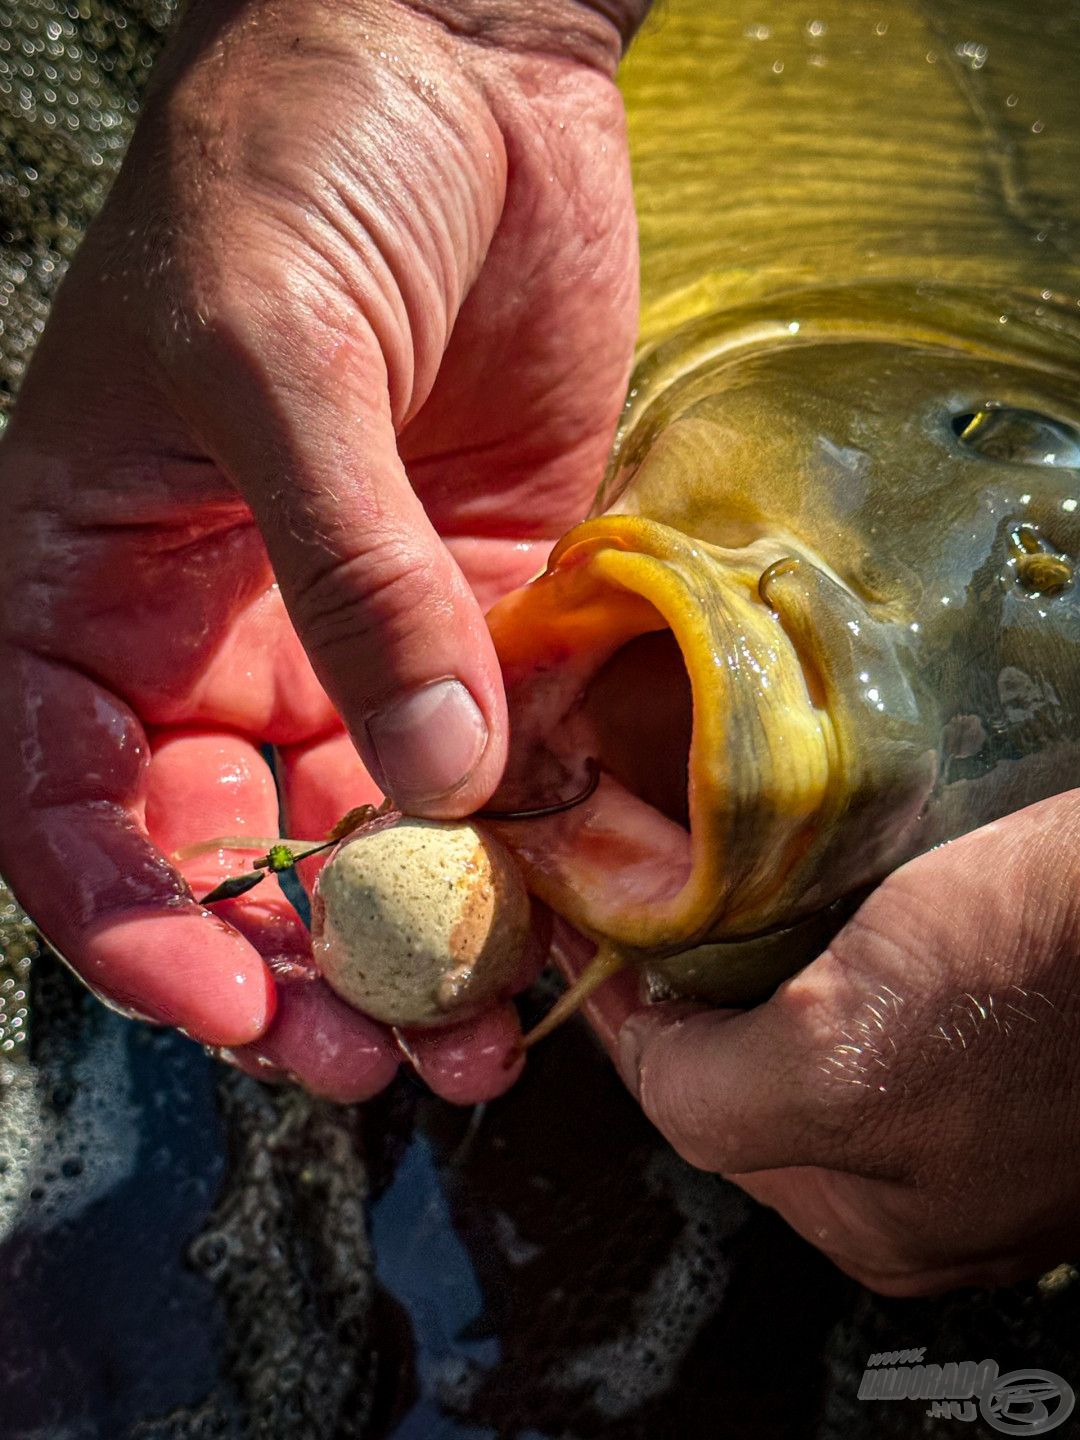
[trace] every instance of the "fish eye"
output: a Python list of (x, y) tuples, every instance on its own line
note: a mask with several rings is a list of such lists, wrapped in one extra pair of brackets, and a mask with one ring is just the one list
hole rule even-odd
[(951, 427), (961, 446), (977, 457), (1017, 464), (1040, 465), (1056, 468), (1080, 468), (1080, 432), (1074, 426), (1031, 410), (989, 405), (981, 409), (951, 416)]

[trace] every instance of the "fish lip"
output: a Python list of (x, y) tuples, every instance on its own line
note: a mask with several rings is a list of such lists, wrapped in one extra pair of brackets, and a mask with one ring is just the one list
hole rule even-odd
[[(777, 542), (760, 541), (739, 550), (722, 550), (654, 521), (631, 515), (609, 515), (583, 523), (556, 545), (544, 576), (501, 602), (489, 617), (511, 705), (511, 761), (493, 808), (516, 808), (522, 785), (533, 785), (552, 756), (564, 765), (556, 788), (572, 793), (574, 755), (560, 750), (560, 727), (594, 674), (629, 638), (658, 629), (670, 630), (684, 658), (694, 702), (689, 765), (689, 831), (675, 826), (605, 773), (595, 798), (556, 818), (495, 826), (518, 857), (532, 892), (584, 934), (645, 954), (675, 953), (707, 938), (766, 929), (781, 921), (769, 909), (781, 878), (804, 853), (833, 773), (827, 717), (812, 701), (800, 655), (758, 592), (760, 574), (785, 551)], [(788, 731), (788, 750), (768, 742), (780, 714)], [(609, 872), (597, 858), (609, 846)], [(757, 655), (761, 674), (750, 674)]]

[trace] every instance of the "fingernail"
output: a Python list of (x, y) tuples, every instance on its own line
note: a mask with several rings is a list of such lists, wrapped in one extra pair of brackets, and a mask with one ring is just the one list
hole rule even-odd
[(432, 683), (412, 693), (370, 720), (367, 729), (386, 791), (401, 808), (408, 809), (453, 793), (467, 781), (483, 755), (488, 736), (486, 724), (472, 696), (461, 682), (449, 679)]
[(632, 1017), (623, 1024), (618, 1033), (617, 1050), (617, 1065), (624, 1083), (636, 1099), (640, 1097), (640, 1076), (641, 1058), (649, 1025), (646, 1021), (638, 1017)]
[[(629, 1017), (618, 1030), (616, 1064), (623, 1081), (634, 1096), (641, 1102), (647, 1048), (655, 1054), (655, 1044), (676, 1031), (680, 1031), (688, 1020), (702, 1013), (701, 1004), (685, 1001), (668, 1001), (647, 1005)], [(728, 1012), (711, 1010), (710, 1014), (723, 1014)]]

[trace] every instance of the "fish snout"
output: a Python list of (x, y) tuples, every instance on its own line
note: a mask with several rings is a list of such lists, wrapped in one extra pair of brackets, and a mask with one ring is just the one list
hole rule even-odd
[(835, 803), (843, 756), (817, 662), (809, 663), (808, 633), (787, 625), (770, 592), (806, 564), (778, 542), (760, 539), (742, 548), (723, 549), (641, 516), (609, 515), (577, 526), (554, 550), (546, 573), (496, 606), (488, 618), (504, 670), (511, 717), (510, 760), (492, 810), (523, 813), (581, 792), (590, 760), (599, 765), (599, 782), (581, 803), (538, 818), (497, 826), (523, 866), (532, 891), (583, 932), (639, 953), (671, 953), (711, 938), (754, 934), (787, 922), (793, 875), (807, 875), (807, 860)]

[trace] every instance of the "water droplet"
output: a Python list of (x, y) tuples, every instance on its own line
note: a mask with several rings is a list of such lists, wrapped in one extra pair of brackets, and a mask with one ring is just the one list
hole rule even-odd
[(878, 37), (882, 37), (886, 35), (888, 31), (888, 22), (883, 20), (877, 22), (875, 26), (875, 33)]
[(759, 23), (747, 26), (744, 32), (745, 37), (753, 40), (762, 41), (768, 39), (771, 34), (771, 29), (768, 25)]
[(955, 54), (968, 65), (970, 69), (977, 70), (983, 68), (988, 57), (988, 46), (974, 41), (967, 41), (955, 46)]
[(1006, 97), (1005, 103), (1008, 108), (1013, 108), (1018, 104), (1019, 98), (1018, 94), (1012, 93)]
[(812, 20), (805, 25), (808, 36), (814, 39), (820, 38), (826, 33), (827, 29), (825, 22), (818, 20)]
[(784, 72), (784, 62), (780, 60), (773, 61), (772, 72), (778, 75)]

